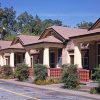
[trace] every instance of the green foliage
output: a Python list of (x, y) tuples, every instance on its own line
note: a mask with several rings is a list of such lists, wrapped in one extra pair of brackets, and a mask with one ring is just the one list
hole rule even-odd
[(11, 41), (15, 38), (15, 35), (13, 35), (9, 33), (5, 35), (4, 40)]
[(94, 24), (92, 22), (88, 22), (84, 21), (82, 22), (81, 22), (78, 24), (77, 25), (78, 28), (88, 29)]
[(62, 82), (61, 79), (50, 79), (48, 80), (36, 80), (34, 83), (38, 85), (44, 85), (53, 84), (57, 84)]
[(8, 8), (6, 7), (1, 9), (3, 9), (3, 12), (1, 13), (3, 13), (1, 21), (1, 25), (2, 23), (3, 27), (7, 28), (5, 29), (7, 30), (13, 29), (13, 27), (16, 15), (16, 12), (13, 8), (13, 7)]
[(9, 65), (4, 65), (3, 67), (4, 71), (4, 75), (9, 77), (9, 76), (13, 75), (13, 71)]
[(64, 83), (64, 87), (66, 88), (70, 88), (71, 89), (76, 88), (79, 84), (79, 80), (77, 70), (77, 65), (63, 65), (63, 72), (62, 79)]
[(47, 76), (47, 67), (45, 65), (39, 64), (35, 64), (34, 67), (35, 80), (35, 81), (40, 80), (45, 80)]
[(97, 89), (98, 88), (94, 87), (90, 89), (90, 94), (96, 94), (97, 93)]
[(17, 77), (19, 81), (23, 81), (27, 79), (29, 76), (28, 70), (28, 66), (25, 64), (18, 64), (16, 67), (16, 73), (15, 71), (16, 79)]
[(100, 65), (98, 65), (94, 70), (94, 72), (92, 74), (93, 79), (95, 80), (99, 83), (98, 87), (94, 88), (90, 90), (90, 93), (94, 94), (99, 93), (100, 95)]
[(100, 85), (100, 65), (94, 69), (94, 74), (93, 72), (92, 77), (96, 78), (93, 80), (97, 80), (95, 81), (99, 82)]

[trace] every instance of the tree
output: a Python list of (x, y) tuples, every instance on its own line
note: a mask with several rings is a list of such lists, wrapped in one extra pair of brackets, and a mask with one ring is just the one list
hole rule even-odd
[(62, 26), (62, 21), (58, 20), (47, 19), (46, 18), (43, 22), (44, 29), (53, 25)]
[(78, 28), (87, 29), (88, 29), (94, 24), (92, 22), (88, 22), (85, 21), (81, 22), (78, 24), (77, 25)]
[(34, 19), (34, 20), (33, 24), (34, 22), (33, 26), (34, 25), (33, 29), (33, 33), (36, 35), (40, 35), (41, 34), (43, 30), (42, 25), (43, 25), (42, 21), (37, 14)]
[(20, 32), (24, 32), (29, 31), (28, 29), (26, 30), (24, 29), (28, 27), (27, 26), (33, 21), (33, 16), (27, 13), (28, 12), (24, 12), (17, 17), (18, 25), (18, 29), (22, 31)]
[(3, 13), (2, 22), (2, 26), (6, 28), (6, 30), (13, 30), (13, 28), (15, 21), (16, 15), (16, 11), (12, 8), (14, 7), (8, 8), (7, 7), (3, 9)]
[(16, 18), (16, 12), (13, 7), (8, 8), (6, 7), (4, 8), (0, 6), (0, 26), (4, 27), (5, 29), (5, 33), (7, 34), (4, 34), (4, 39), (9, 40), (11, 39), (12, 40), (14, 36), (11, 34), (17, 34), (17, 32), (19, 32), (23, 34), (34, 35), (41, 35), (41, 34), (45, 29), (45, 28), (49, 27), (53, 25), (57, 25), (60, 26), (62, 25), (62, 21), (58, 20), (54, 20), (50, 19), (41, 20), (41, 18), (37, 15), (34, 17), (30, 14), (27, 12), (26, 11), (22, 13)]
[(9, 33), (5, 35), (4, 40), (11, 41), (15, 38), (15, 35), (13, 35)]

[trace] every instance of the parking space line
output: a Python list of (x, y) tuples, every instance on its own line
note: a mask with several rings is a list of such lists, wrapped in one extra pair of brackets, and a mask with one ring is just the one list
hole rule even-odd
[(2, 88), (0, 88), (0, 90), (8, 92), (16, 95), (28, 98), (35, 100), (39, 100), (41, 99), (30, 97), (32, 96), (25, 95), (20, 93), (14, 92), (10, 90)]

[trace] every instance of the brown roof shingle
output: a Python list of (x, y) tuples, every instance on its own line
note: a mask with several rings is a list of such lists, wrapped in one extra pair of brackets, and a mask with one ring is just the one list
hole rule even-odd
[(35, 36), (23, 35), (18, 35), (20, 36), (16, 36), (20, 38), (23, 43), (23, 45), (26, 45), (31, 44), (37, 41), (38, 41), (39, 37), (40, 36)]
[(24, 48), (20, 43), (16, 43), (16, 44), (10, 46), (7, 48), (16, 49), (24, 49)]
[(10, 46), (12, 41), (8, 41), (0, 40), (0, 50), (3, 49), (9, 48)]
[(68, 39), (70, 38), (68, 37), (71, 37), (85, 34), (87, 33), (87, 30), (85, 29), (71, 28), (69, 28), (61, 26), (52, 26), (46, 29), (52, 28), (53, 29), (63, 37), (63, 38)]

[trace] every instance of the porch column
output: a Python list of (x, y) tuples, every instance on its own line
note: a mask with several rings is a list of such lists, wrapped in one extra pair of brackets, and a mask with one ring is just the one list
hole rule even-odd
[(29, 66), (27, 67), (31, 67), (31, 57), (29, 51), (26, 51), (25, 56), (25, 63)]
[(67, 48), (63, 48), (62, 53), (62, 65), (65, 64), (70, 64), (70, 58)]
[(3, 55), (0, 55), (0, 66), (3, 66), (4, 64), (4, 60)]
[(74, 51), (74, 64), (77, 64), (78, 66), (78, 68), (82, 68), (82, 61), (80, 48), (77, 46), (75, 46)]
[(48, 68), (49, 66), (49, 48), (44, 48), (43, 55), (43, 65), (47, 65)]
[(14, 53), (12, 51), (10, 54), (10, 65), (11, 67), (15, 67), (14, 62)]

